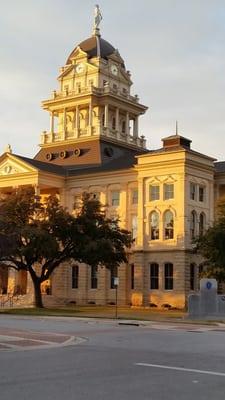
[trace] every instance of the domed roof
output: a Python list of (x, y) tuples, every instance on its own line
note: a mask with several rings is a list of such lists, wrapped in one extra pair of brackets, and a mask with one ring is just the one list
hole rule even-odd
[(77, 47), (80, 47), (83, 51), (87, 53), (89, 58), (100, 56), (102, 58), (108, 59), (108, 55), (109, 56), (115, 52), (115, 48), (108, 42), (97, 35), (95, 35), (83, 41), (77, 46), (75, 48), (70, 55), (67, 61), (67, 64), (71, 64), (71, 58), (73, 57)]

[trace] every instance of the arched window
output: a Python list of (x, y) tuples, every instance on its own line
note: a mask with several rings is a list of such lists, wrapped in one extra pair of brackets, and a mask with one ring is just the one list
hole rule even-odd
[(135, 215), (133, 216), (132, 217), (132, 239), (136, 239), (137, 237), (137, 231), (138, 227), (137, 216)]
[(122, 133), (126, 133), (126, 122), (124, 119), (122, 122)]
[(203, 235), (205, 231), (205, 215), (202, 211), (202, 213), (200, 213), (199, 218), (199, 236)]
[(116, 119), (114, 116), (112, 119), (112, 129), (115, 130), (116, 128)]
[(158, 240), (159, 238), (159, 214), (155, 211), (153, 211), (150, 215), (150, 239), (153, 240)]
[(164, 213), (164, 236), (165, 240), (172, 239), (174, 238), (174, 217), (172, 212), (168, 210)]
[(196, 235), (196, 226), (197, 216), (195, 211), (193, 211), (191, 212), (190, 225), (190, 235), (191, 239), (194, 239)]

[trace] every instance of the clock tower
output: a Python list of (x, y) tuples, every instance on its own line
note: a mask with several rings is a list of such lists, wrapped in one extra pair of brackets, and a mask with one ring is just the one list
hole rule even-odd
[(50, 114), (50, 129), (41, 133), (41, 149), (34, 159), (61, 165), (73, 165), (77, 164), (86, 165), (101, 163), (101, 143), (107, 143), (112, 150), (113, 146), (129, 149), (133, 152), (145, 152), (145, 138), (139, 135), (139, 129), (138, 124), (139, 116), (145, 113), (147, 107), (139, 103), (138, 95), (133, 96), (130, 89), (132, 84), (130, 72), (126, 69), (124, 61), (117, 50), (108, 42), (101, 37), (99, 26), (102, 17), (99, 9), (96, 5), (93, 32), (92, 36), (76, 45), (61, 69), (58, 77), (59, 89), (52, 92), (51, 98), (43, 101), (41, 106)]

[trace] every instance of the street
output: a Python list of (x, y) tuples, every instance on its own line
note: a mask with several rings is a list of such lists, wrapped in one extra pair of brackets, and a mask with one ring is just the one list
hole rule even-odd
[(223, 400), (225, 395), (225, 329), (213, 326), (205, 326), (165, 323), (142, 323), (138, 326), (118, 323), (118, 321), (85, 320), (72, 318), (45, 318), (4, 316), (0, 315), (0, 400), (7, 400), (31, 400), (67, 400), (71, 399), (82, 400), (112, 400), (116, 399), (123, 400), (171, 400), (204, 399)]

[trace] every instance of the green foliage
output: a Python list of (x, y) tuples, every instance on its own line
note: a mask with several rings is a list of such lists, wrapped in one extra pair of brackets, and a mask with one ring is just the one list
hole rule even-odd
[[(130, 247), (132, 240), (129, 232), (119, 228), (118, 221), (107, 218), (99, 202), (87, 194), (83, 194), (82, 207), (75, 218), (60, 206), (57, 196), (50, 196), (42, 203), (31, 188), (26, 189), (18, 189), (11, 194), (0, 199), (0, 262), (17, 270), (25, 270), (29, 272), (34, 284), (36, 296), (36, 305), (42, 306), (40, 291), (40, 284), (49, 278), (53, 271), (63, 262), (72, 259), (97, 267), (101, 265), (111, 268), (127, 261), (126, 248)], [(39, 266), (37, 274), (37, 265)]]
[(206, 261), (202, 264), (206, 266), (206, 270), (204, 275), (208, 277), (212, 277), (216, 278), (220, 282), (225, 281), (225, 201), (218, 203), (217, 213), (217, 217), (214, 225), (207, 230), (204, 235), (200, 236), (195, 242), (197, 252), (202, 255), (205, 260)]

